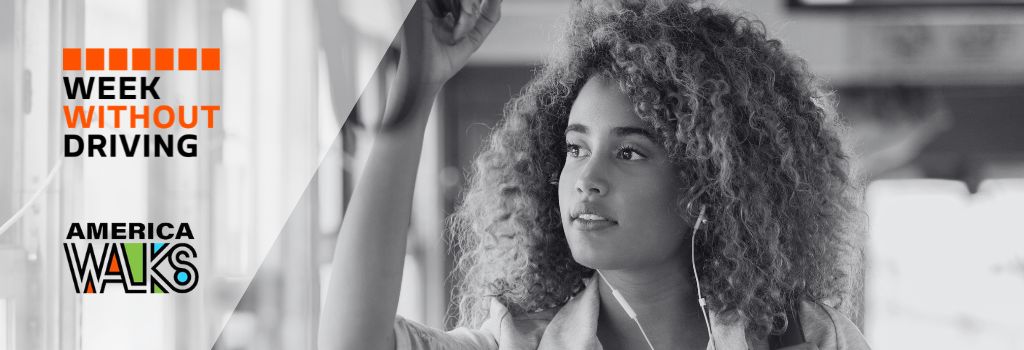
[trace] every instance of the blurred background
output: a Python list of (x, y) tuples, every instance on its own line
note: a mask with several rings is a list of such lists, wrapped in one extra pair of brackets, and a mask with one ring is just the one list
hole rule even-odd
[[(0, 349), (315, 349), (319, 311), (342, 215), (372, 143), (399, 54), (392, 44), (411, 0), (283, 0), (0, 0), (0, 221), (13, 223), (0, 237)], [(754, 15), (835, 90), (865, 177), (871, 180), (865, 195), (871, 222), (862, 309), (851, 314), (875, 349), (1024, 349), (1024, 196), (1024, 0), (734, 0), (706, 2)], [(473, 156), (501, 115), (503, 105), (520, 90), (554, 46), (559, 18), (569, 10), (569, 0), (504, 0), (502, 21), (468, 65), (448, 83), (434, 106), (420, 166), (399, 313), (410, 320), (449, 329), (457, 316), (450, 307), (454, 251), (447, 245), (444, 220), (453, 210)], [(199, 133), (198, 158), (63, 158), (62, 134), (83, 132), (64, 127), (60, 107), (83, 102), (66, 101), (59, 77), (112, 75), (116, 72), (60, 71), (63, 47), (219, 47), (222, 51), (220, 72), (147, 72), (162, 77), (160, 101), (115, 101), (110, 104), (222, 105), (222, 120), (212, 129), (167, 129), (162, 133)], [(189, 222), (195, 232), (201, 278), (195, 292), (176, 295), (74, 294), (61, 246), (69, 222)], [(145, 133), (150, 131), (123, 129), (88, 133)]]

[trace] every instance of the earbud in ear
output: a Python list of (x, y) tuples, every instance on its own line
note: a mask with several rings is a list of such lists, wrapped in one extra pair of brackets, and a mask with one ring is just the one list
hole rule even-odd
[(700, 212), (694, 226), (695, 226), (695, 229), (701, 225), (703, 225), (707, 224), (707, 219), (705, 215), (706, 209), (706, 205), (702, 204), (700, 208)]

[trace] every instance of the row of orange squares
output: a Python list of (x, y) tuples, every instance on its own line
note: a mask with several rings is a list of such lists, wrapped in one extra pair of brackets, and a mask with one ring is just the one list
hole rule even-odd
[[(128, 70), (128, 48), (85, 48), (85, 70)], [(155, 67), (151, 68), (151, 48), (131, 48), (131, 70), (175, 70), (175, 49), (169, 48), (162, 48), (152, 49), (155, 53)], [(197, 55), (201, 50), (201, 70), (220, 70), (220, 48), (178, 48), (177, 53), (177, 70), (197, 70)], [(63, 70), (82, 70), (82, 48), (63, 48)], [(109, 67), (106, 66), (105, 54), (109, 49)]]

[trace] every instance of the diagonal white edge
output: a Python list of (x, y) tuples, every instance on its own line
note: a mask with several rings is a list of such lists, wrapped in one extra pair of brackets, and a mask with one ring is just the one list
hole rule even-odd
[[(311, 151), (315, 153), (316, 161), (301, 165), (300, 173), (278, 183), (285, 187), (278, 198), (282, 204), (272, 212), (262, 212), (258, 215), (256, 228), (258, 232), (257, 252), (236, 287), (219, 296), (228, 300), (226, 309), (211, 310), (215, 305), (208, 299), (203, 304), (207, 309), (194, 310), (200, 312), (199, 318), (204, 318), (216, 332), (208, 332), (197, 348), (211, 349), (223, 332), (235, 309), (263, 263), (312, 178), (327, 154), (321, 144), (328, 139), (328, 147), (337, 136), (347, 117), (370, 80), (378, 62), (389, 48), (391, 41), (382, 38), (393, 38), (397, 35), (401, 25), (413, 4), (412, 0), (399, 0), (389, 4), (381, 2), (341, 1), (339, 10), (346, 19), (360, 18), (362, 22), (354, 22), (356, 33), (332, 33), (336, 37), (345, 36), (360, 43), (359, 54), (365, 62), (372, 62), (372, 65), (357, 67), (352, 78), (356, 80), (353, 86), (360, 86), (359, 90), (333, 99), (333, 111), (343, 117), (336, 123), (319, 124), (317, 134), (310, 135), (313, 140), (285, 140), (289, 142), (312, 142)], [(312, 115), (318, 114), (317, 108), (323, 108), (324, 101), (320, 101), (321, 106), (313, 106)], [(315, 69), (319, 65), (314, 63), (312, 67), (294, 67), (294, 69)], [(287, 77), (277, 77), (288, 87)], [(310, 92), (316, 94), (318, 90), (314, 84)], [(397, 13), (398, 19), (389, 21), (383, 19), (394, 18)], [(288, 114), (270, 117), (283, 118)], [(364, 26), (373, 25), (372, 29)]]

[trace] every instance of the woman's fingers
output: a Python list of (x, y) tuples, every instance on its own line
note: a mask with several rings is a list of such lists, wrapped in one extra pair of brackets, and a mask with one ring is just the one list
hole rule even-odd
[(472, 29), (466, 36), (470, 46), (479, 47), (483, 42), (500, 19), (500, 5), (503, 0), (483, 0), (481, 6), (482, 8), (475, 25)]
[(481, 0), (458, 0), (460, 3), (461, 12), (453, 32), (453, 36), (454, 42), (459, 42), (473, 29), (474, 29), (480, 16), (481, 6)]
[(478, 46), (481, 44), (495, 26), (500, 19), (501, 15), (501, 11), (500, 6), (503, 0), (483, 0), (482, 7), (480, 14), (475, 26), (468, 36), (473, 45)]
[(810, 343), (801, 343), (803, 344), (793, 345), (795, 346), (786, 347), (779, 350), (818, 350), (818, 348), (816, 344)]
[(503, 0), (482, 0), (481, 10), (481, 14), (483, 18), (489, 22), (491, 27), (499, 21), (500, 17), (500, 7)]

